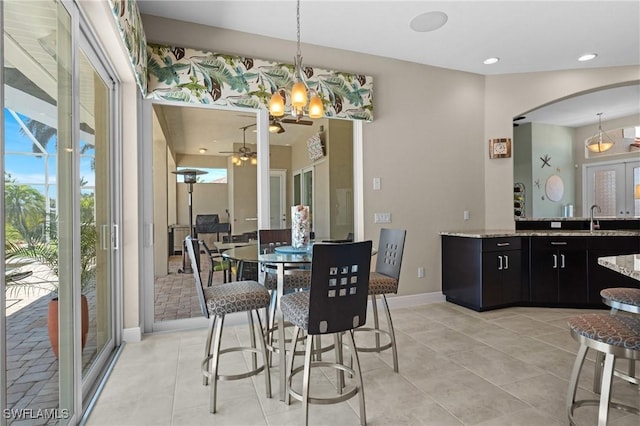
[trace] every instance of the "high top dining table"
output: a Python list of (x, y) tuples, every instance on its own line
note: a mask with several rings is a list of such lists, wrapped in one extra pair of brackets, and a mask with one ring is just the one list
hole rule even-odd
[[(280, 301), (283, 295), (284, 289), (284, 285), (285, 267), (301, 267), (305, 265), (311, 265), (312, 259), (312, 245), (307, 249), (293, 249), (289, 246), (281, 246), (253, 244), (241, 247), (230, 248), (221, 254), (225, 258), (239, 262), (256, 262), (262, 264), (271, 265), (276, 267), (277, 275), (277, 288), (276, 317), (278, 324), (278, 347), (280, 378), (280, 400), (284, 401), (285, 396), (286, 364), (286, 354), (284, 328), (284, 320), (280, 306)], [(377, 248), (372, 248), (372, 256), (377, 254)]]
[[(285, 265), (292, 266), (310, 265), (312, 260), (312, 254), (311, 250), (298, 251), (292, 250), (288, 252), (284, 246), (265, 246), (259, 247), (257, 243), (246, 246), (227, 249), (221, 254), (225, 258), (239, 262), (253, 262), (275, 266), (277, 271), (277, 292), (276, 319), (278, 323), (278, 345), (280, 380), (280, 400), (284, 401), (285, 393), (286, 367), (286, 354), (284, 330), (284, 320), (280, 306), (280, 301), (282, 297), (284, 289), (284, 279)], [(275, 251), (278, 247), (282, 248), (283, 252)]]

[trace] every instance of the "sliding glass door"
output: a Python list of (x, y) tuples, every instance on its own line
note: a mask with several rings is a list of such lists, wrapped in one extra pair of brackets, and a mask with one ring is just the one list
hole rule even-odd
[(77, 422), (86, 407), (84, 402), (115, 346), (114, 291), (119, 280), (116, 245), (117, 194), (115, 182), (114, 111), (115, 84), (95, 50), (74, 3), (51, 0), (34, 1), (6, 0), (2, 2), (3, 54), (3, 162), (4, 180), (3, 221), (5, 253), (0, 302), (3, 318), (0, 324), (0, 346), (7, 349), (0, 357), (0, 409), (3, 424), (40, 424)]

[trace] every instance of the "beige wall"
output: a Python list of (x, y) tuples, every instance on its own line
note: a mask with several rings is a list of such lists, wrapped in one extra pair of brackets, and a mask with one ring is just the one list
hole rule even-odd
[[(375, 92), (375, 121), (363, 125), (364, 159), (363, 182), (365, 237), (377, 241), (380, 226), (373, 223), (373, 212), (391, 212), (393, 221), (389, 226), (408, 229), (400, 293), (406, 295), (440, 291), (440, 230), (459, 230), (512, 228), (512, 190), (513, 168), (511, 160), (488, 160), (488, 138), (512, 136), (512, 117), (556, 99), (595, 87), (638, 79), (637, 67), (494, 76), (484, 76), (314, 46), (303, 45), (305, 64), (373, 75)], [(267, 59), (291, 61), (295, 43), (146, 16), (143, 20), (148, 40)], [(136, 182), (137, 154), (135, 144), (125, 144), (124, 167), (131, 179), (124, 195), (125, 216), (123, 249), (129, 253), (125, 257), (124, 328), (139, 325), (137, 256), (139, 244), (137, 236), (137, 188), (130, 183)], [(135, 85), (129, 82), (122, 88), (125, 92), (125, 140), (136, 140)], [(373, 191), (371, 184), (373, 177), (381, 178), (381, 190)], [(426, 278), (415, 278), (418, 266), (426, 267)], [(471, 220), (463, 221), (463, 210), (470, 210)]]
[[(485, 119), (484, 140), (501, 137), (513, 137), (512, 118), (559, 99), (610, 85), (631, 82), (639, 82), (639, 67), (628, 66), (611, 68), (565, 70), (561, 71), (490, 76), (485, 77), (486, 95), (484, 109)], [(486, 215), (486, 227), (490, 229), (500, 229), (513, 226), (512, 213), (507, 207), (512, 205), (513, 162), (501, 159), (491, 160), (486, 155), (486, 141), (484, 158), (485, 170), (485, 185), (488, 189), (485, 197)]]
[[(375, 99), (375, 120), (363, 126), (363, 182), (365, 237), (377, 241), (381, 225), (372, 223), (375, 211), (392, 213), (392, 223), (386, 226), (408, 229), (400, 292), (405, 295), (440, 291), (440, 230), (513, 229), (512, 194), (513, 170), (511, 159), (488, 160), (488, 137), (512, 137), (512, 117), (554, 99), (595, 86), (631, 79), (634, 69), (601, 70), (527, 74), (489, 77), (315, 46), (303, 45), (305, 64), (344, 71), (365, 73), (374, 76)], [(146, 16), (143, 19), (148, 39), (152, 41), (288, 62), (296, 43)], [(373, 191), (371, 181), (375, 177), (381, 178), (381, 190)], [(426, 267), (426, 277), (418, 280), (416, 271), (419, 266)], [(470, 210), (470, 221), (463, 220), (464, 210)]]

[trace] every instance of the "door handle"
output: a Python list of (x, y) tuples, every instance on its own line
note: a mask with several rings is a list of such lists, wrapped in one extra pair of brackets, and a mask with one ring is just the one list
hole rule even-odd
[(497, 256), (498, 260), (498, 270), (502, 270), (503, 268), (502, 256), (500, 255)]
[(565, 255), (563, 254), (560, 255), (561, 263), (560, 268), (565, 268)]
[[(117, 224), (113, 224), (112, 227), (112, 244), (113, 250), (118, 250), (119, 248), (119, 231), (118, 233), (119, 225)], [(151, 224), (151, 229), (153, 226), (153, 224)]]
[(508, 269), (509, 267), (508, 255), (504, 255), (505, 265), (504, 269)]
[(556, 254), (553, 254), (553, 268), (556, 269), (557, 269), (558, 265), (558, 261), (557, 256)]

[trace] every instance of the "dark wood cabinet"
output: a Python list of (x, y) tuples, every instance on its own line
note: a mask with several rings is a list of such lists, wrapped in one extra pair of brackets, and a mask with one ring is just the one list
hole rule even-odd
[(618, 255), (640, 253), (640, 240), (637, 236), (583, 235), (573, 236), (546, 236), (470, 237), (442, 235), (442, 288), (447, 300), (479, 311), (512, 305), (523, 304), (538, 306), (603, 307), (599, 292), (606, 287), (640, 287), (638, 281), (599, 265), (598, 258)]
[(587, 237), (533, 237), (529, 240), (531, 245), (530, 256), (530, 269), (531, 273), (530, 284), (530, 301), (535, 304), (570, 305), (588, 304), (587, 259)]
[(442, 243), (443, 255), (442, 261), (443, 285), (443, 292), (448, 300), (479, 311), (504, 306), (522, 301), (521, 280), (521, 237), (495, 238), (470, 238), (450, 236), (442, 236)]

